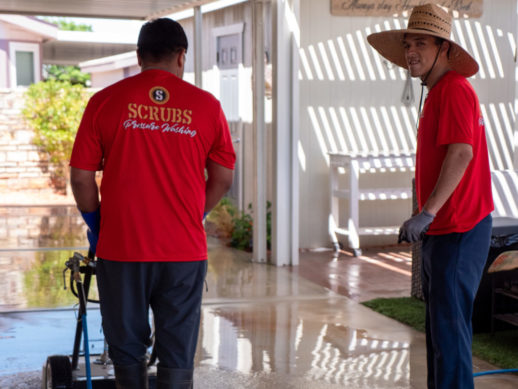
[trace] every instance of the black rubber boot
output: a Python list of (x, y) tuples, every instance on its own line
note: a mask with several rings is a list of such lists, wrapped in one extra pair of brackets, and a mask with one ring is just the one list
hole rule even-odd
[(156, 389), (193, 389), (193, 369), (184, 369), (168, 368), (157, 366), (157, 384)]
[(143, 363), (123, 366), (114, 366), (115, 376), (115, 383), (117, 389), (148, 389), (148, 382), (147, 365), (145, 361)]

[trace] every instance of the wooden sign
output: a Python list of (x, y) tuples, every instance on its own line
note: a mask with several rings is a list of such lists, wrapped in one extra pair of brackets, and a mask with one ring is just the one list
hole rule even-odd
[[(331, 0), (331, 14), (339, 16), (400, 16), (405, 12), (409, 11), (416, 6), (430, 3), (430, 0)], [(454, 16), (464, 17), (464, 16), (476, 18), (481, 17), (483, 12), (483, 0), (435, 0), (434, 3), (438, 4), (458, 13), (454, 12)]]

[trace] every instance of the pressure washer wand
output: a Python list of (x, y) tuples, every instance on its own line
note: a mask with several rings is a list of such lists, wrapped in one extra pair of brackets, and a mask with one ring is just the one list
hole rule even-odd
[(86, 310), (87, 299), (80, 273), (80, 261), (85, 258), (76, 252), (67, 265), (67, 267), (71, 268), (73, 277), (77, 287), (80, 304), (79, 311), (83, 333), (85, 356), (84, 354), (87, 385), (87, 389), (92, 389), (92, 384), (90, 360), (89, 347), (87, 324), (87, 308)]

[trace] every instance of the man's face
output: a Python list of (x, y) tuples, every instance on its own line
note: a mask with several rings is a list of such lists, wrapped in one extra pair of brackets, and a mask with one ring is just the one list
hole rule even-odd
[(436, 42), (436, 38), (428, 35), (418, 34), (406, 34), (403, 41), (403, 45), (405, 50), (405, 56), (408, 68), (412, 77), (420, 77), (427, 74), (432, 67), (440, 46)]

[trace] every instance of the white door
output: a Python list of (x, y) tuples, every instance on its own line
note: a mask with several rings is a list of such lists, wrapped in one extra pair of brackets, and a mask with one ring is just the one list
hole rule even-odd
[(241, 39), (239, 34), (217, 36), (217, 63), (220, 73), (220, 101), (228, 121), (239, 121), (239, 76), (238, 78), (239, 65), (242, 61), (242, 49), (240, 46)]
[(242, 42), (240, 33), (234, 33), (232, 34), (217, 36), (217, 64), (219, 69), (220, 79), (220, 101), (229, 125), (237, 157), (234, 174), (234, 179), (232, 187), (227, 195), (233, 199), (240, 210), (244, 208), (243, 202), (242, 179), (242, 125), (239, 110), (239, 66), (242, 62)]

